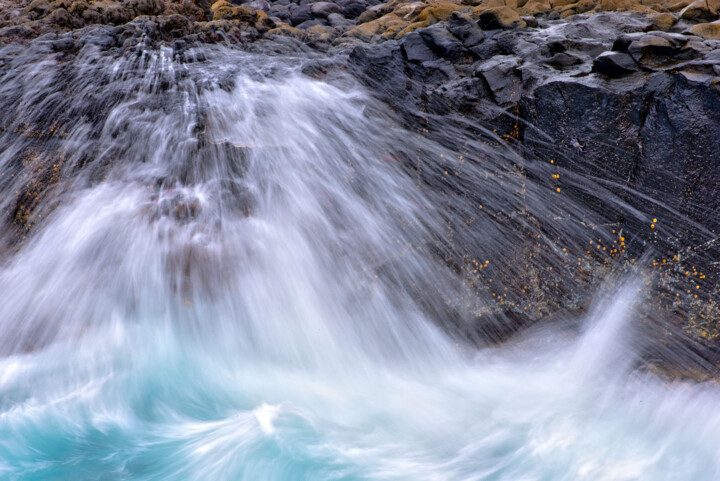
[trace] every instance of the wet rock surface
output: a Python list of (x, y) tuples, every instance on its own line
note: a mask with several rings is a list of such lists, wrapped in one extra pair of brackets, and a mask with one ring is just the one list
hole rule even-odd
[[(657, 301), (691, 336), (716, 343), (720, 336), (720, 318), (716, 307), (720, 288), (718, 269), (720, 222), (720, 20), (713, 2), (658, 2), (650, 6), (628, 1), (546, 1), (470, 0), (446, 2), (380, 2), (375, 0), (219, 2), (143, 0), (127, 2), (0, 1), (0, 75), (13, 69), (13, 49), (30, 48), (53, 58), (68, 59), (91, 47), (119, 56), (138, 48), (166, 48), (186, 62), (203, 62), (191, 46), (200, 43), (233, 44), (253, 52), (307, 57), (304, 73), (317, 78), (332, 78), (334, 72), (350, 72), (396, 112), (407, 127), (458, 150), (457, 139), (468, 135), (519, 153), (527, 164), (517, 173), (547, 182), (553, 189), (596, 212), (605, 224), (587, 225), (588, 239), (563, 239), (563, 228), (539, 227), (549, 232), (541, 247), (521, 245), (512, 262), (528, 262), (521, 271), (489, 268), (470, 282), (478, 287), (492, 278), (504, 286), (523, 285), (497, 308), (521, 326), (562, 309), (575, 310), (587, 307), (579, 285), (592, 286), (619, 262), (640, 263), (657, 274)], [(23, 236), (40, 198), (57, 184), (52, 169), (46, 161), (27, 182), (26, 199), (18, 198), (4, 214)], [(441, 257), (459, 271), (474, 270), (467, 259), (479, 257), (473, 227), (465, 227), (438, 249)], [(27, 132), (43, 132), (32, 138), (32, 151), (52, 150), (52, 124), (39, 120)], [(460, 182), (439, 184), (424, 171), (418, 179), (435, 189), (457, 192), (468, 188)], [(571, 264), (564, 272), (541, 271), (552, 255)], [(98, 103), (88, 98), (86, 116), (102, 121)], [(530, 225), (537, 219), (511, 219), (502, 214), (495, 221)], [(580, 177), (593, 180), (585, 189), (577, 187)], [(566, 244), (568, 251), (540, 252)], [(18, 162), (36, 169), (33, 158)], [(15, 99), (4, 98), (2, 106), (14, 105)], [(6, 129), (11, 113), (0, 117)], [(513, 332), (496, 332), (500, 340)], [(401, 159), (412, 171), (412, 159)]]

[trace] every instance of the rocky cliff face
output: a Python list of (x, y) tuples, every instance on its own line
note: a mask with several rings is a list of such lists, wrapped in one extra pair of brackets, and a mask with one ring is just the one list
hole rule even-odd
[[(585, 219), (540, 218), (524, 208), (506, 209), (469, 222), (453, 221), (448, 239), (437, 240), (437, 254), (498, 307), (480, 314), (469, 329), (502, 340), (508, 326), (522, 326), (563, 309), (583, 309), (590, 291), (610, 272), (640, 264), (655, 285), (656, 305), (689, 335), (713, 343), (720, 337), (719, 288), (720, 168), (720, 25), (717, 2), (592, 0), (469, 0), (445, 2), (380, 2), (376, 0), (226, 2), (142, 0), (128, 2), (71, 0), (0, 2), (0, 75), (13, 69), (13, 53), (27, 43), (40, 54), (71, 60), (84, 46), (93, 45), (113, 55), (123, 55), (140, 46), (172, 48), (173, 54), (193, 62), (188, 47), (199, 42), (221, 42), (264, 53), (300, 55), (308, 58), (303, 72), (314, 77), (332, 78), (334, 72), (350, 72), (396, 112), (404, 125), (459, 153), (468, 147), (466, 139), (506, 149), (516, 175), (546, 186), (559, 196), (542, 201), (564, 203), (593, 212)], [(58, 162), (38, 154), (17, 164), (32, 167), (18, 196), (4, 214), (7, 227), (18, 231), (18, 242), (29, 233), (28, 221), (54, 186)], [(482, 205), (483, 200), (461, 178), (439, 181), (432, 170), (419, 170), (410, 154), (396, 157), (423, 185), (468, 206)], [(44, 119), (31, 119), (11, 129), (27, 143), (26, 155), (52, 151), (53, 138), (63, 127)], [(499, 232), (521, 231), (526, 239), (512, 253), (476, 244), (481, 232), (496, 224)], [(17, 99), (3, 98), (0, 128), (8, 129), (17, 116)], [(89, 100), (85, 114), (94, 123), (103, 123), (102, 99)], [(72, 74), (58, 76), (70, 91)]]

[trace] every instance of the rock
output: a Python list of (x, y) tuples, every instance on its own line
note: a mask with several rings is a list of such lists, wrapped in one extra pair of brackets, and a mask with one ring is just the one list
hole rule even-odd
[(531, 0), (525, 4), (521, 10), (525, 14), (530, 16), (534, 16), (548, 12), (551, 8), (550, 2), (545, 1)]
[(632, 40), (625, 50), (641, 65), (648, 68), (657, 68), (666, 65), (671, 65), (681, 60), (689, 60), (698, 56), (697, 52), (692, 49), (682, 49), (688, 40), (688, 36), (661, 32), (652, 32)]
[(271, 10), (271, 4), (266, 0), (254, 0), (250, 2), (245, 4), (243, 6), (257, 10), (263, 11), (267, 13)]
[(266, 32), (266, 35), (274, 35), (299, 39), (304, 39), (304, 32), (301, 30), (284, 23), (278, 23), (276, 27)]
[(330, 40), (332, 37), (332, 31), (327, 27), (318, 24), (310, 27), (306, 29), (307, 33), (312, 35), (316, 38), (322, 40)]
[(580, 64), (584, 61), (577, 56), (564, 52), (561, 53), (557, 53), (550, 58), (545, 63), (554, 67), (562, 69)]
[(695, 0), (686, 7), (680, 12), (680, 18), (687, 20), (701, 21), (712, 21), (718, 19), (718, 11), (720, 8), (720, 0)]
[(304, 30), (317, 26), (324, 26), (326, 22), (324, 19), (316, 18), (310, 20), (300, 23), (302, 24), (295, 25), (295, 27), (299, 29)]
[(479, 60), (486, 60), (492, 58), (493, 56), (501, 54), (502, 52), (501, 48), (496, 40), (486, 40), (468, 49), (473, 55), (473, 56)]
[(524, 16), (520, 18), (525, 22), (527, 27), (532, 28), (537, 28), (539, 25), (538, 21), (535, 17), (529, 16)]
[(600, 6), (601, 10), (606, 11), (616, 11), (629, 10), (637, 3), (633, 0), (600, 0)]
[(380, 18), (360, 25), (348, 31), (345, 35), (356, 37), (361, 39), (368, 40), (374, 36), (382, 34), (391, 28), (396, 31), (406, 27), (408, 23), (391, 13)]
[(304, 22), (308, 21), (313, 20), (313, 15), (310, 6), (306, 5), (301, 5), (291, 9), (290, 14), (290, 25), (296, 26)]
[(351, 52), (348, 58), (348, 64), (349, 70), (362, 80), (369, 87), (377, 89), (392, 106), (401, 107), (406, 96), (406, 86), (407, 80), (404, 73), (404, 64), (400, 47), (395, 41), (387, 41), (376, 45), (355, 47)]
[(610, 76), (619, 76), (634, 72), (640, 69), (635, 61), (629, 54), (621, 52), (605, 52), (594, 59), (592, 70), (594, 72)]
[(331, 13), (327, 18), (328, 23), (333, 27), (338, 27), (343, 28), (352, 25), (352, 22), (345, 17), (341, 14), (335, 13)]
[(423, 9), (414, 20), (418, 22), (421, 22), (428, 26), (438, 22), (448, 20), (453, 13), (459, 11), (464, 11), (469, 13), (473, 9), (449, 2), (443, 1), (431, 5)]
[(372, 7), (366, 10), (361, 14), (357, 18), (357, 23), (362, 24), (377, 19), (391, 11), (387, 4), (383, 3)]
[(340, 7), (334, 3), (322, 1), (313, 3), (310, 7), (312, 14), (317, 17), (327, 18), (332, 13), (338, 14), (342, 11)]
[(511, 56), (496, 56), (490, 60), (481, 64), (476, 70), (475, 75), (484, 79), (495, 100), (498, 105), (503, 106), (516, 103), (520, 100), (522, 93), (522, 81), (518, 67), (518, 62), (516, 58)]
[(266, 13), (261, 10), (257, 10), (257, 19), (255, 24), (255, 28), (261, 33), (264, 33), (272, 29), (276, 28), (277, 24), (276, 21), (269, 17)]
[(457, 77), (456, 73), (451, 63), (443, 59), (435, 59), (437, 60), (426, 61), (419, 64), (408, 64), (409, 76), (420, 84), (424, 88), (431, 85), (441, 83)]
[(477, 78), (463, 78), (446, 83), (432, 91), (429, 100), (429, 105), (428, 110), (432, 113), (443, 115), (453, 114), (459, 112), (462, 114), (467, 114), (473, 111), (478, 101), (485, 98), (489, 95), (481, 79)]
[(271, 16), (276, 17), (285, 22), (290, 22), (290, 11), (289, 7), (281, 5), (273, 5), (268, 13)]
[(668, 12), (664, 12), (649, 16), (652, 22), (651, 27), (658, 30), (665, 31), (669, 30), (672, 26), (676, 24), (678, 20), (676, 16)]
[(710, 40), (720, 40), (720, 22), (716, 21), (711, 23), (703, 23), (694, 25), (687, 29), (686, 31), (691, 34), (696, 35), (705, 39)]
[(436, 59), (437, 57), (433, 51), (428, 46), (419, 33), (415, 32), (411, 32), (403, 37), (400, 44), (405, 58), (409, 61), (419, 63)]
[(135, 16), (148, 15), (159, 15), (163, 13), (165, 8), (162, 0), (131, 0), (126, 4), (134, 10)]
[(193, 32), (194, 28), (193, 24), (187, 17), (180, 15), (168, 15), (170, 16), (158, 17), (158, 30), (165, 35), (174, 38), (178, 38), (186, 36)]
[(56, 25), (61, 28), (65, 29), (78, 28), (82, 27), (84, 24), (81, 19), (72, 16), (68, 13), (66, 9), (62, 8), (57, 8), (51, 13), (43, 19), (44, 22)]
[(438, 28), (431, 27), (417, 31), (420, 35), (428, 47), (436, 54), (440, 57), (450, 60), (456, 60), (462, 57), (465, 53), (465, 48), (462, 43), (449, 32), (443, 25)]
[(517, 12), (508, 7), (495, 7), (481, 12), (478, 19), (478, 25), (484, 30), (523, 28), (527, 25), (519, 16)]
[(461, 41), (466, 48), (472, 47), (483, 41), (484, 37), (482, 29), (467, 15), (457, 12), (451, 15), (451, 17), (447, 24), (447, 27), (454, 37)]
[(222, 20), (235, 20), (247, 23), (255, 23), (257, 16), (257, 12), (250, 8), (242, 6), (231, 6), (228, 2), (222, 0), (212, 5), (212, 17), (213, 21)]
[(409, 3), (403, 3), (393, 10), (393, 13), (406, 20), (410, 21), (418, 17), (418, 16), (427, 5), (418, 1), (414, 1)]
[(341, 9), (340, 13), (346, 18), (350, 19), (354, 19), (360, 16), (368, 8), (364, 1), (360, 0), (339, 0), (335, 2)]

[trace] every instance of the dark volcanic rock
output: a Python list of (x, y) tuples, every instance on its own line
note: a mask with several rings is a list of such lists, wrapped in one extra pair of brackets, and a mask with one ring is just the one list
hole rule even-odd
[(293, 8), (291, 6), (290, 15), (290, 20), (292, 25), (295, 26), (314, 19), (310, 6), (306, 5), (300, 5)]
[(629, 54), (620, 52), (604, 52), (595, 59), (593, 63), (593, 71), (597, 72), (601, 74), (617, 76), (624, 75), (638, 70), (638, 66), (634, 59)]
[(385, 99), (390, 100), (391, 105), (400, 106), (407, 94), (406, 89), (407, 81), (404, 71), (404, 63), (400, 46), (395, 42), (386, 42), (381, 44), (355, 47), (350, 54), (348, 59), (351, 72), (363, 79), (366, 83), (382, 95)]
[(341, 12), (341, 8), (336, 4), (331, 2), (326, 2), (322, 1), (311, 4), (310, 8), (313, 15), (318, 17), (327, 18), (329, 15), (334, 13), (337, 14)]
[(428, 47), (440, 57), (450, 60), (456, 60), (462, 57), (466, 50), (462, 43), (447, 30), (444, 26), (438, 25), (418, 31), (422, 39)]
[(420, 62), (430, 61), (436, 59), (437, 57), (433, 51), (428, 46), (419, 33), (413, 32), (403, 37), (400, 43), (401, 47), (406, 59), (411, 62)]
[(518, 62), (514, 57), (502, 56), (496, 56), (491, 60), (480, 64), (476, 70), (475, 75), (481, 77), (485, 81), (498, 105), (503, 106), (518, 102), (522, 95), (522, 81), (520, 73), (518, 69)]
[(367, 8), (367, 6), (365, 2), (361, 0), (340, 0), (335, 2), (341, 9), (341, 14), (345, 17), (349, 19), (354, 19), (361, 15)]

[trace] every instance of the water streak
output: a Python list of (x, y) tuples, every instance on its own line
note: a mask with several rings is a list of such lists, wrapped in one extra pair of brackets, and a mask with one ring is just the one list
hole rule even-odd
[[(627, 342), (642, 304), (642, 284), (631, 280), (612, 290), (584, 321), (584, 335), (543, 329), (514, 345), (473, 351), (445, 333), (443, 315), (462, 325), (478, 307), (461, 278), (437, 258), (434, 240), (443, 235), (448, 214), (427, 189), (422, 189), (400, 160), (455, 157), (454, 167), (464, 169), (457, 153), (395, 126), (391, 117), (350, 79), (313, 80), (300, 74), (301, 60), (257, 57), (218, 48), (186, 52), (181, 62), (167, 49), (111, 58), (87, 46), (74, 61), (75, 95), (51, 96), (53, 79), (44, 77), (32, 88), (25, 83), (36, 69), (67, 69), (43, 51), (16, 56), (17, 68), (0, 82), (2, 96), (17, 96), (17, 111), (4, 114), (15, 122), (4, 136), (2, 189), (14, 189), (29, 182), (15, 162), (34, 143), (20, 122), (48, 123), (71, 108), (56, 146), (62, 173), (33, 210), (48, 216), (0, 270), (0, 347), (6, 355), (0, 361), (0, 477), (13, 480), (86, 479), (262, 479), (623, 480), (718, 479), (720, 474), (720, 419), (715, 388), (688, 384), (669, 385), (633, 370), (637, 343)], [(511, 211), (535, 203), (550, 217), (573, 207), (537, 202), (545, 191), (503, 167), (512, 152), (486, 151), (471, 170), (488, 207)], [(479, 242), (510, 249), (507, 234), (489, 227)], [(82, 105), (90, 95), (109, 97)]]

